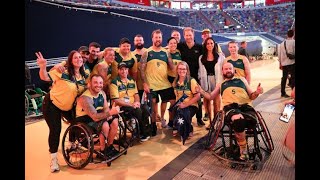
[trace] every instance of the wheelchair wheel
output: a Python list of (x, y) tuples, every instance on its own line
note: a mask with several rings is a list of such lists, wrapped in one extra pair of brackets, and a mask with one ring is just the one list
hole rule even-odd
[(94, 146), (92, 136), (92, 132), (90, 128), (86, 125), (82, 123), (75, 123), (77, 124), (70, 125), (66, 130), (63, 136), (62, 143), (62, 150), (63, 156), (67, 164), (71, 167), (75, 169), (81, 169), (85, 167), (91, 160), (93, 155)]
[(127, 148), (130, 144), (129, 140), (127, 140), (125, 123), (124, 122), (122, 117), (120, 116), (119, 115), (118, 126), (118, 130), (114, 140), (114, 144), (116, 144), (120, 147), (122, 147)]
[(129, 118), (131, 119), (125, 121), (126, 123), (126, 128), (129, 132), (130, 136), (130, 146), (133, 146), (133, 141), (137, 139), (140, 139), (140, 128), (138, 120), (134, 117)]
[(216, 114), (215, 118), (211, 121), (210, 129), (207, 135), (207, 139), (205, 143), (206, 150), (207, 149), (212, 150), (215, 145), (216, 142), (219, 135), (221, 128), (222, 130), (223, 124), (224, 115), (223, 111), (220, 111)]
[(258, 133), (262, 134), (261, 135), (261, 137), (267, 149), (270, 153), (274, 150), (274, 144), (271, 136), (269, 131), (263, 118), (260, 112), (256, 111), (258, 118), (258, 125), (257, 130), (258, 128)]

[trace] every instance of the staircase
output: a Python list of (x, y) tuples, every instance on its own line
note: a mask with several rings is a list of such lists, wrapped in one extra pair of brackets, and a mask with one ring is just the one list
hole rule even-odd
[(215, 29), (213, 24), (208, 18), (208, 17), (203, 14), (201, 10), (200, 10), (198, 11), (197, 12), (198, 16), (203, 19), (212, 31), (212, 33), (213, 33)]
[(225, 11), (221, 11), (223, 17), (231, 22), (231, 24), (235, 26), (239, 25), (241, 28), (242, 31), (243, 29), (244, 31), (245, 27), (237, 21), (227, 13)]

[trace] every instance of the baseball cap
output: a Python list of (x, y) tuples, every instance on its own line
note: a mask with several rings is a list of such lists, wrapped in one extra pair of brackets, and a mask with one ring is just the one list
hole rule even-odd
[(127, 69), (127, 64), (124, 62), (120, 62), (118, 65), (118, 69), (123, 68), (121, 67), (126, 67)]
[(130, 40), (127, 38), (121, 38), (119, 44), (120, 45), (126, 43), (131, 44)]
[(203, 29), (202, 32), (203, 33), (207, 32), (210, 33), (211, 33), (210, 29), (206, 28), (207, 29)]
[(78, 50), (78, 52), (89, 52), (89, 48), (86, 46), (81, 46)]

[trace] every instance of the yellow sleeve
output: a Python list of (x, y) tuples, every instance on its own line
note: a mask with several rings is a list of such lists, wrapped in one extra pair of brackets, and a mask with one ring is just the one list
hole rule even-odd
[(119, 99), (119, 93), (117, 85), (113, 83), (112, 82), (109, 86), (110, 94), (111, 101), (113, 99)]
[(195, 79), (191, 79), (191, 90), (192, 94), (196, 94), (197, 92), (196, 93), (196, 88), (198, 85), (197, 81)]
[(63, 74), (59, 72), (55, 69), (53, 70), (48, 72), (48, 74), (50, 78), (52, 81), (56, 81), (60, 79), (61, 79), (62, 75)]
[(138, 62), (136, 57), (132, 52), (131, 54), (135, 62), (134, 63), (134, 64), (132, 68), (132, 72), (135, 72), (135, 74), (138, 70)]

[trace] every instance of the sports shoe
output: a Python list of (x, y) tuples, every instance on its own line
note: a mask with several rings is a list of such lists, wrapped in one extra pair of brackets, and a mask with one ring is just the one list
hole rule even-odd
[(239, 159), (245, 161), (249, 159), (249, 156), (246, 150), (244, 150), (241, 154), (239, 158), (241, 158)]
[(110, 145), (107, 149), (106, 155), (110, 157), (113, 157), (119, 154), (119, 151), (115, 149), (113, 145)]
[(148, 140), (149, 140), (150, 136), (144, 136), (144, 135), (140, 137), (140, 141), (144, 142)]
[(166, 128), (167, 126), (166, 121), (167, 120), (163, 119), (161, 121), (161, 126), (162, 128)]
[(52, 158), (51, 159), (50, 167), (51, 173), (60, 171), (60, 170), (57, 157), (54, 157)]

